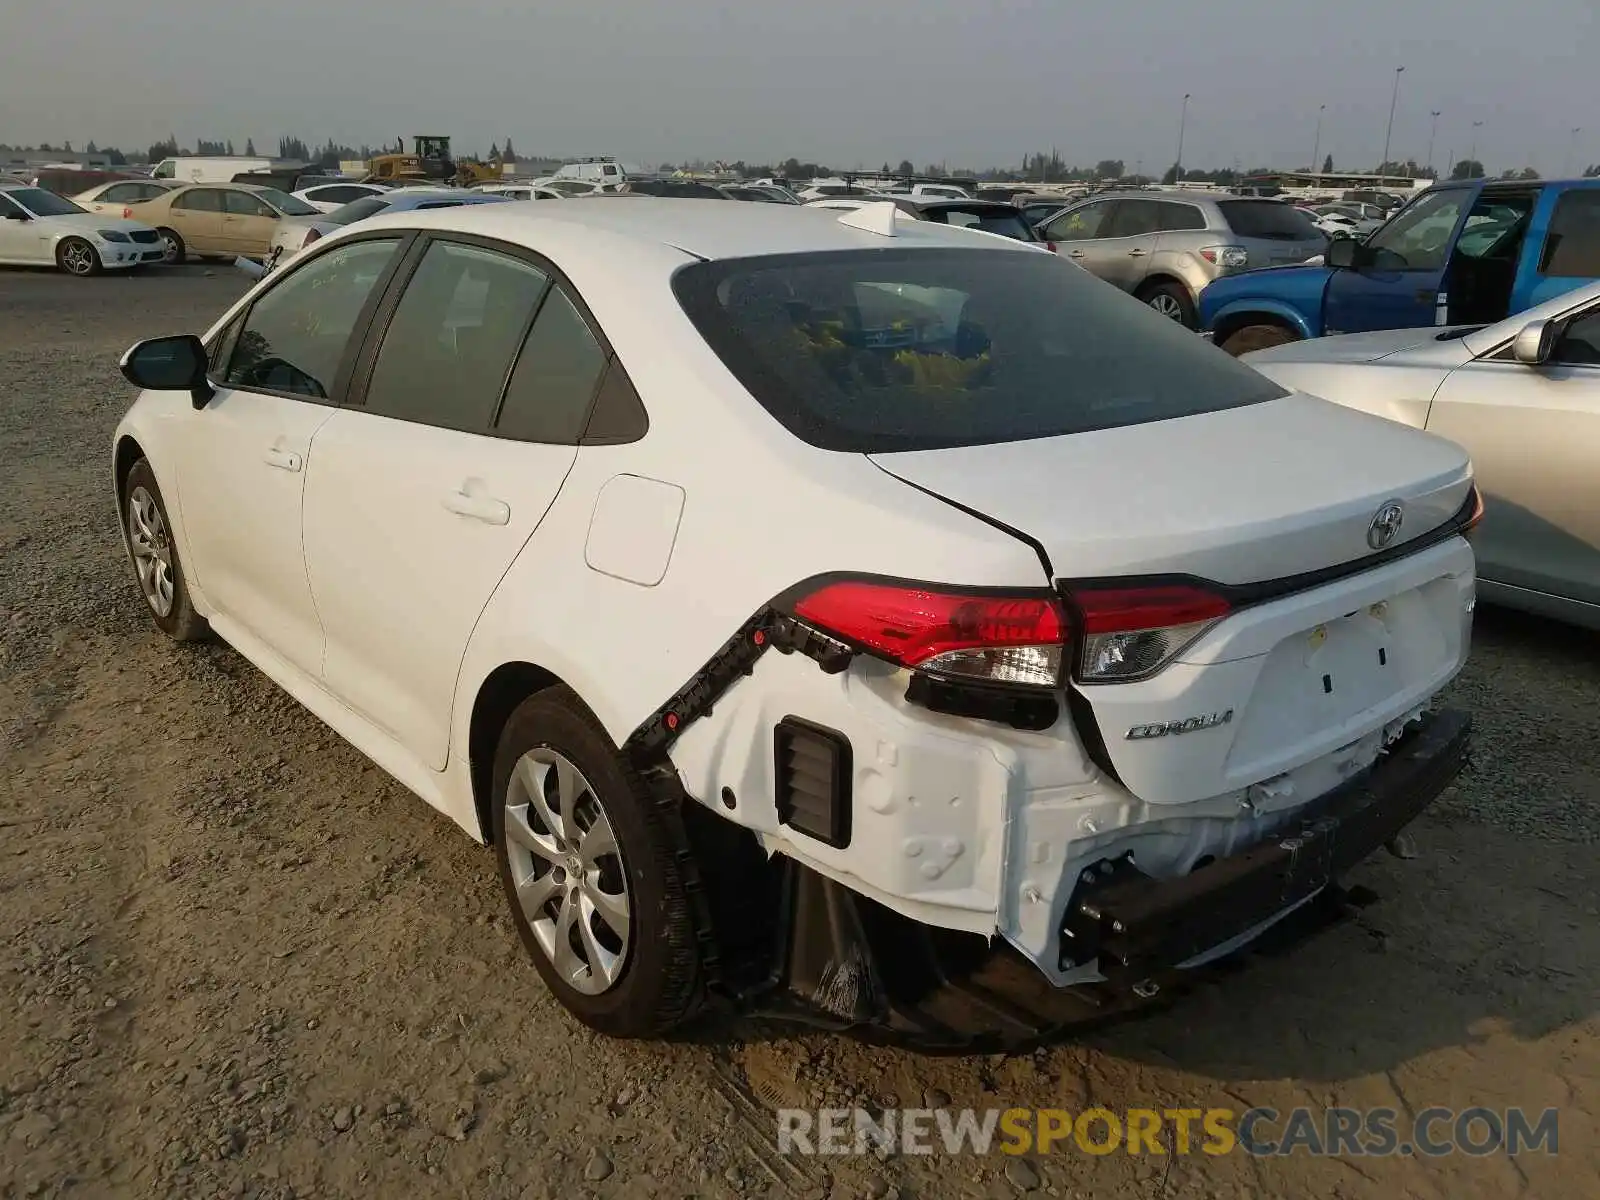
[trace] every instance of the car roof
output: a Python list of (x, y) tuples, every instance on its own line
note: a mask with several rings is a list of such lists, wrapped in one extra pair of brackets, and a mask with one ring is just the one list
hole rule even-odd
[[(974, 245), (973, 236), (958, 228), (907, 219), (897, 225), (892, 239), (844, 223), (845, 219), (860, 217), (861, 209), (844, 212), (793, 205), (711, 204), (704, 200), (634, 196), (634, 203), (533, 205), (515, 203), (448, 208), (409, 214), (380, 214), (350, 229), (403, 225), (476, 234), (556, 254), (564, 243), (579, 243), (588, 232), (607, 235), (606, 240), (655, 247), (670, 247), (705, 260), (843, 250)], [(1003, 248), (1029, 249), (1025, 243), (996, 238)]]
[(468, 191), (463, 189), (447, 189), (405, 188), (379, 194), (388, 200), (388, 208), (397, 212), (404, 211), (417, 205), (443, 199), (449, 199), (465, 205), (507, 201), (501, 192)]
[(231, 182), (194, 181), (181, 183), (180, 186), (167, 189), (172, 193), (195, 188), (213, 188), (232, 189), (250, 192), (258, 192), (266, 190), (279, 191), (284, 191), (275, 185)]
[(922, 210), (953, 209), (982, 209), (1000, 212), (1016, 212), (1017, 206), (1008, 201), (967, 197), (901, 196), (897, 195), (892, 198), (897, 202), (903, 202)]

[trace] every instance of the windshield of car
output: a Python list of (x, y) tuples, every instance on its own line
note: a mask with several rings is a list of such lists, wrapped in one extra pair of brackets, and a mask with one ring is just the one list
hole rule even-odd
[(24, 188), (5, 191), (5, 195), (36, 217), (50, 217), (82, 214), (87, 211), (71, 201), (43, 188)]
[(304, 201), (285, 192), (272, 188), (263, 187), (255, 189), (255, 194), (283, 214), (290, 216), (316, 216), (321, 215), (317, 209)]
[(660, 197), (682, 198), (724, 199), (723, 194), (713, 186), (691, 181), (675, 181), (637, 180), (628, 184), (629, 190), (635, 193)]
[(1308, 216), (1296, 207), (1274, 200), (1241, 199), (1219, 201), (1218, 205), (1230, 229), (1240, 237), (1290, 241), (1315, 241), (1320, 235)]
[(385, 210), (391, 204), (391, 196), (373, 196), (350, 202), (321, 217), (321, 219), (333, 224), (346, 225), (367, 218)]
[(1025, 440), (1165, 420), (1271, 400), (1287, 394), (1272, 382), (1154, 310), (1056, 256), (999, 249), (936, 248), (830, 252), (709, 261), (685, 267), (674, 276), (674, 293), (702, 336), (757, 401), (792, 433), (813, 445), (836, 451), (879, 453)]
[(926, 208), (922, 214), (927, 220), (997, 234), (1021, 241), (1038, 241), (1031, 228), (1019, 210), (986, 206), (967, 208), (940, 205)]

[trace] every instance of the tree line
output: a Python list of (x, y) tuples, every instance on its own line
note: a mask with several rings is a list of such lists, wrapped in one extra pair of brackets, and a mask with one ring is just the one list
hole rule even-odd
[[(892, 165), (886, 160), (878, 171), (867, 168), (842, 169), (793, 157), (773, 163), (691, 161), (659, 164), (665, 174), (681, 169), (693, 172), (726, 171), (749, 179), (769, 176), (802, 179), (873, 173), (889, 176), (921, 175), (992, 180), (1016, 180), (1045, 183), (1073, 183), (1118, 180), (1140, 183), (1156, 182), (1154, 176), (1127, 173), (1125, 160), (1107, 158), (1088, 166), (1070, 164), (1055, 150), (1025, 155), (1020, 166), (973, 168), (942, 163), (925, 163), (920, 171), (910, 158)], [(175, 156), (263, 155), (249, 137), (240, 151), (232, 139), (198, 139), (190, 147), (171, 135), (146, 147), (141, 158), (114, 146), (100, 147), (92, 140), (84, 145), (85, 153), (106, 155), (113, 166), (125, 166), (131, 159), (152, 162)], [(279, 136), (274, 156), (336, 170), (340, 161), (367, 160), (379, 154), (405, 152), (404, 138), (390, 144), (350, 146), (330, 138), (318, 146), (295, 136)], [(1229, 185), (1248, 175), (1270, 174), (1274, 168), (1256, 167), (1245, 173), (1232, 168), (1180, 168), (1175, 162), (1159, 178), (1168, 185), (1179, 180)], [(1433, 169), (1411, 160), (1381, 163), (1375, 173), (1421, 179), (1437, 178)], [(1457, 180), (1488, 177), (1482, 161), (1464, 158), (1453, 165), (1447, 178)], [(46, 142), (23, 147), (0, 143), (0, 152), (74, 153), (71, 141), (56, 146)], [(510, 137), (491, 145), (487, 158), (501, 162), (518, 159)], [(1508, 180), (1534, 180), (1541, 177), (1532, 167), (1507, 169), (1496, 178)], [(1600, 177), (1600, 164), (1587, 166), (1581, 174), (1587, 178)], [(1320, 164), (1323, 174), (1336, 170), (1331, 153)], [(563, 161), (552, 156), (535, 161)]]

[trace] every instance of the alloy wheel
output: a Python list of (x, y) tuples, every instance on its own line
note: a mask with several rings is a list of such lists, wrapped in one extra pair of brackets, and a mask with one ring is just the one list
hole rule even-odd
[(1176, 321), (1181, 321), (1183, 317), (1182, 307), (1175, 297), (1165, 292), (1154, 294), (1149, 300), (1149, 304), (1157, 313)]
[(171, 614), (174, 603), (174, 584), (171, 546), (167, 529), (159, 507), (148, 490), (140, 486), (133, 489), (128, 499), (128, 534), (135, 567), (142, 593), (154, 612), (161, 618)]
[(86, 242), (74, 240), (67, 243), (62, 250), (62, 262), (71, 274), (82, 276), (91, 274), (96, 264), (96, 255), (94, 249)]
[(553, 748), (537, 746), (522, 756), (509, 778), (504, 804), (505, 847), (519, 904), (537, 943), (563, 980), (580, 993), (599, 996), (617, 983), (626, 964), (631, 934), (631, 904), (625, 868), (611, 823), (593, 788), (577, 766)]

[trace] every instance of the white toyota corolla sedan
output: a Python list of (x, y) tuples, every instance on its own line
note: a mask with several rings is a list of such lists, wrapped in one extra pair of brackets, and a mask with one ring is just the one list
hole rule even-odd
[(204, 331), (135, 345), (121, 367), (142, 392), (114, 434), (114, 485), (134, 577), (158, 627), (179, 642), (217, 633), (358, 748), (496, 853), (511, 912), (539, 972), (563, 1005), (596, 1030), (657, 1035), (712, 1001), (790, 1012), (938, 1047), (1023, 1039), (1158, 993), (1275, 927), (1278, 937), (1338, 897), (1341, 872), (1391, 839), (1455, 777), (1467, 748), (1469, 718), (1433, 703), (1466, 657), (1474, 600), (1475, 489), (1466, 455), (1449, 441), (1287, 390), (1053, 255), (869, 206), (849, 212), (637, 198), (613, 203), (485, 205), (376, 217), (322, 239)]

